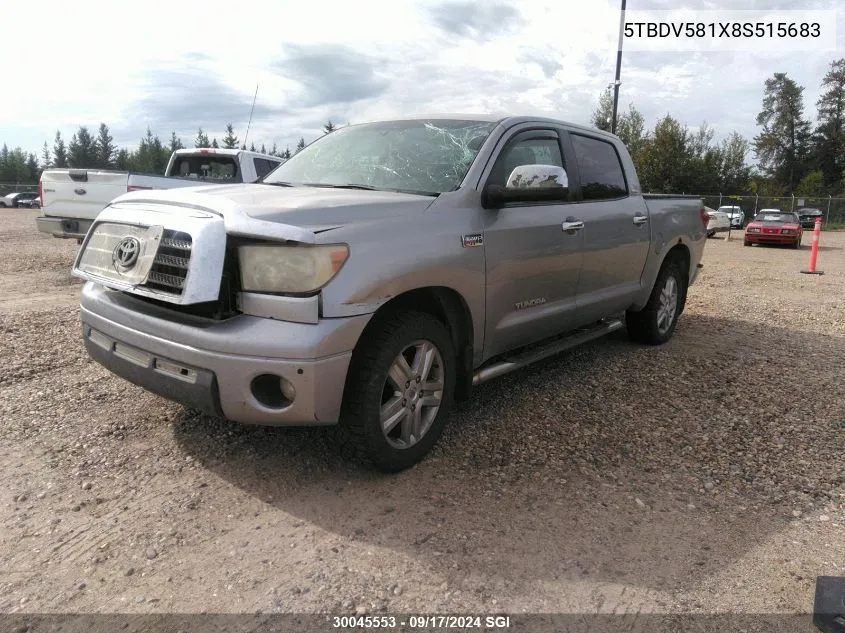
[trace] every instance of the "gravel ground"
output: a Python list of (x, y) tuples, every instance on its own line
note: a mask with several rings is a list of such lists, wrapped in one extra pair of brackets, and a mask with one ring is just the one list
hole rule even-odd
[(430, 459), (397, 476), (382, 476), (344, 463), (330, 450), (325, 430), (289, 430), (242, 426), (198, 415), (125, 383), (86, 358), (79, 336), (77, 297), (80, 284), (68, 275), (77, 244), (38, 235), (33, 224), (38, 211), (9, 210), (0, 213), (0, 444), (0, 613), (49, 612), (347, 612), (791, 612), (811, 610), (816, 575), (845, 575), (845, 491), (844, 300), (845, 233), (823, 234), (819, 264), (825, 276), (801, 276), (810, 249), (744, 248), (741, 239), (709, 239), (701, 278), (693, 288), (673, 341), (660, 348), (637, 347), (618, 334), (485, 385), (456, 414)]

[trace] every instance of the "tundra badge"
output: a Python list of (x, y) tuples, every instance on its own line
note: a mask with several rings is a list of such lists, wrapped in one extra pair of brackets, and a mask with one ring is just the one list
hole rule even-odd
[(539, 297), (541, 298), (537, 298), (516, 303), (514, 309), (519, 310), (539, 305), (546, 303), (546, 299), (543, 297)]

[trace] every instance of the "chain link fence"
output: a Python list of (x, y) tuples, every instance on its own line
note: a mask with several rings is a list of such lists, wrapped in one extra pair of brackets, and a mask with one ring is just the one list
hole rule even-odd
[(22, 192), (32, 192), (37, 193), (39, 189), (38, 184), (0, 183), (0, 197), (13, 193)]
[(821, 211), (825, 228), (845, 228), (845, 198), (788, 196), (778, 197), (763, 196), (713, 195), (702, 196), (705, 206), (716, 209), (722, 206), (739, 206), (744, 213), (747, 222), (758, 212), (763, 209), (776, 209), (799, 212), (803, 209), (815, 208)]

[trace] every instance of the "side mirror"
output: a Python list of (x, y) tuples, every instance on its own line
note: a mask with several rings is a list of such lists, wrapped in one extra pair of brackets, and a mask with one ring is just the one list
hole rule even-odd
[(502, 208), (507, 203), (517, 202), (521, 203), (567, 201), (569, 197), (568, 177), (564, 169), (555, 165), (529, 164), (517, 166), (510, 174), (506, 186), (492, 185), (486, 187), (482, 193), (482, 207), (490, 209)]

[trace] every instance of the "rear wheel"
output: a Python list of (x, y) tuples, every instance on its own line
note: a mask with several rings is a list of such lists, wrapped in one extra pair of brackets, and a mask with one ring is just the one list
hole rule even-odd
[(360, 347), (353, 356), (346, 385), (340, 423), (337, 430), (344, 456), (370, 463), (384, 472), (396, 472), (406, 469), (422, 460), (434, 445), (442, 433), (454, 395), (456, 364), (455, 353), (448, 330), (435, 318), (425, 313), (406, 311), (388, 317)]
[(679, 260), (673, 257), (665, 262), (659, 273), (648, 302), (642, 311), (626, 313), (626, 324), (630, 339), (638, 342), (653, 345), (659, 345), (668, 341), (674, 333), (678, 318), (683, 308), (682, 302), (686, 292), (686, 278), (683, 274)]

